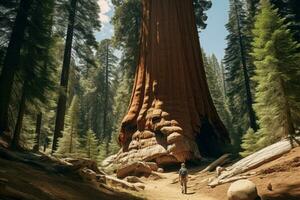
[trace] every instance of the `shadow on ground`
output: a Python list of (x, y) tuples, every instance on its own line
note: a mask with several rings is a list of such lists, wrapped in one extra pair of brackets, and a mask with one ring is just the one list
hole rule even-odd
[(283, 184), (276, 187), (279, 188), (281, 188), (276, 190), (270, 194), (267, 194), (263, 196), (263, 200), (300, 200), (300, 183), (296, 183), (298, 184), (284, 185)]

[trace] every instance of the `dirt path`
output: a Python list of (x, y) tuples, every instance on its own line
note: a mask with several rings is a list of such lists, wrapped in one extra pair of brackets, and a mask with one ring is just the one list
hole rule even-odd
[[(265, 164), (258, 168), (251, 171), (252, 172), (259, 172), (256, 176), (250, 178), (257, 186), (259, 194), (264, 200), (300, 200), (300, 178), (296, 175), (300, 174), (300, 147), (294, 149), (290, 152), (275, 160)], [(164, 179), (155, 180), (143, 179), (146, 186), (145, 190), (142, 194), (144, 198), (151, 200), (222, 200), (226, 199), (226, 193), (231, 183), (224, 184), (211, 189), (207, 184), (207, 179), (215, 176), (215, 173), (207, 173), (203, 174), (199, 173), (202, 169), (189, 169), (190, 175), (189, 174), (188, 193), (187, 195), (182, 195), (178, 181), (175, 181), (178, 176), (176, 172), (169, 172), (160, 174)], [(267, 188), (270, 182), (274, 189), (270, 192)]]
[[(181, 194), (181, 190), (178, 181), (175, 181), (178, 175), (174, 172), (169, 172), (171, 173), (164, 173), (162, 176), (165, 178), (158, 180), (146, 180), (145, 178), (146, 187), (144, 193), (143, 191), (143, 196), (150, 200), (172, 200), (170, 199), (179, 200), (217, 200), (217, 199), (209, 197), (206, 195), (200, 192), (195, 189), (193, 184), (191, 181), (188, 185), (188, 193), (186, 194)], [(192, 174), (189, 178), (194, 179), (195, 178)]]

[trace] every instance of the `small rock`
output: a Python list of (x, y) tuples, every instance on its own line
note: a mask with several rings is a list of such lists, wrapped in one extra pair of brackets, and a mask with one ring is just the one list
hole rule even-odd
[(146, 162), (146, 163), (152, 170), (153, 171), (157, 171), (158, 169), (158, 167), (156, 163), (154, 162)]
[(228, 200), (259, 200), (260, 198), (258, 195), (256, 185), (252, 182), (248, 180), (239, 180), (233, 183), (232, 183), (228, 190), (227, 194)]
[(96, 177), (97, 182), (102, 183), (104, 183), (105, 185), (106, 181), (106, 176), (104, 175), (97, 174)]
[(159, 168), (158, 167), (157, 172), (162, 173), (164, 172), (164, 169), (163, 168)]
[(220, 175), (224, 170), (225, 172), (225, 168), (218, 166), (216, 169), (217, 176), (221, 176)]
[(145, 189), (145, 185), (141, 183), (136, 183), (133, 185), (140, 189), (144, 190)]
[(79, 171), (79, 175), (86, 180), (92, 181), (93, 180), (97, 180), (96, 177), (97, 174), (92, 170), (87, 168), (84, 168)]
[(134, 176), (128, 176), (127, 178), (126, 176), (126, 181), (130, 183), (143, 183), (138, 177)]
[(268, 190), (271, 191), (273, 190), (272, 185), (270, 182), (267, 187)]

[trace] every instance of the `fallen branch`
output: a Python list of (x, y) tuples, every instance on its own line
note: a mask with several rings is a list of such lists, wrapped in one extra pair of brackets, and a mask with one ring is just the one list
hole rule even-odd
[(216, 169), (216, 167), (223, 165), (228, 159), (231, 154), (225, 154), (213, 162), (200, 172), (203, 173), (209, 171), (211, 172), (212, 171)]

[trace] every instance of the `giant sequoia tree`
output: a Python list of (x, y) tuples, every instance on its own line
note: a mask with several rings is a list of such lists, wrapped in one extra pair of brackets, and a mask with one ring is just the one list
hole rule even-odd
[(222, 151), (220, 146), (228, 137), (227, 132), (216, 111), (207, 86), (197, 31), (194, 9), (192, 0), (168, 0), (164, 1), (158, 0), (143, 1), (143, 14), (141, 30), (141, 39), (139, 60), (129, 110), (122, 122), (119, 138), (124, 153), (119, 153), (118, 162), (127, 162), (132, 160), (151, 160), (163, 164), (200, 158), (200, 154), (205, 155), (217, 155)]

